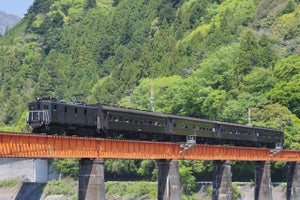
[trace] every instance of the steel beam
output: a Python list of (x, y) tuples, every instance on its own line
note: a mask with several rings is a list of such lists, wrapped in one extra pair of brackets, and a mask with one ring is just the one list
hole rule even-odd
[(274, 154), (270, 149), (243, 147), (225, 146), (203, 145), (196, 145), (182, 153), (181, 145), (177, 143), (147, 142), (141, 141), (115, 140), (93, 138), (71, 137), (28, 134), (21, 134), (5, 133), (3, 131), (0, 135), (0, 157), (13, 157), (42, 158), (111, 158), (134, 159), (173, 159), (178, 160), (182, 159), (191, 160), (225, 160), (248, 161), (281, 161), (285, 162), (290, 161), (300, 161), (300, 151), (294, 151), (284, 150)]

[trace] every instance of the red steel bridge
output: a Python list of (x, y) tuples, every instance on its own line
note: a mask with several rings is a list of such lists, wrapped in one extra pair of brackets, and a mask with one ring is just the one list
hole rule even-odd
[(296, 161), (294, 162), (300, 161), (300, 151), (292, 150), (280, 150), (260, 148), (225, 146), (203, 145), (195, 145), (190, 148), (184, 148), (184, 144), (171, 143), (119, 140), (102, 139), (96, 138), (71, 137), (47, 135), (42, 135), (23, 133), (18, 133), (0, 132), (0, 157), (5, 158), (97, 158), (141, 159), (174, 159), (179, 160), (183, 159), (190, 160), (224, 160), (247, 161)]

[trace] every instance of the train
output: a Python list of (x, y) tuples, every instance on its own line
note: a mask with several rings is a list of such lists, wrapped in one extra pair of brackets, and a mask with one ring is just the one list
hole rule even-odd
[(196, 144), (232, 145), (241, 146), (253, 147), (282, 148), (284, 140), (283, 131), (269, 128), (252, 126), (188, 117), (164, 114), (160, 113), (106, 105), (100, 104), (88, 104), (78, 101), (70, 102), (61, 101), (55, 98), (39, 99), (28, 104), (27, 126), (30, 126), (33, 133), (38, 133), (64, 135), (90, 137), (96, 137), (118, 139), (173, 142), (184, 142), (188, 139), (193, 139)]

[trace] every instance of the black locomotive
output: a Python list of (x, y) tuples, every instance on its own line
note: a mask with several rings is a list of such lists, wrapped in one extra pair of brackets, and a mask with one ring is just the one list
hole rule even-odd
[(283, 131), (267, 128), (241, 125), (237, 124), (206, 120), (195, 118), (176, 116), (125, 108), (96, 104), (87, 104), (80, 102), (67, 103), (56, 99), (42, 99), (29, 103), (29, 110), (27, 120), (27, 124), (32, 127), (33, 133), (40, 133), (66, 135), (88, 136), (92, 137), (115, 138), (141, 140), (183, 142), (187, 137), (192, 138), (199, 144), (226, 144), (242, 146), (281, 148), (284, 140)]

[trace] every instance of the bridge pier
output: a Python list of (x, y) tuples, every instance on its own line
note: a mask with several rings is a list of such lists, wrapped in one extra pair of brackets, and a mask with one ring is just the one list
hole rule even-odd
[(176, 160), (157, 160), (158, 172), (158, 200), (180, 200), (180, 187), (179, 170), (178, 161)]
[(300, 199), (300, 163), (298, 162), (288, 162), (287, 165), (287, 189), (286, 194), (287, 200), (296, 200)]
[(231, 162), (229, 161), (213, 161), (213, 196), (212, 200), (231, 200), (232, 198), (232, 179), (231, 166)]
[(255, 163), (255, 190), (254, 199), (257, 200), (270, 200), (274, 199), (272, 197), (271, 178), (270, 161), (259, 161)]
[(102, 159), (80, 159), (79, 164), (79, 180), (78, 199), (81, 200), (105, 200), (105, 192), (104, 171), (104, 160)]

